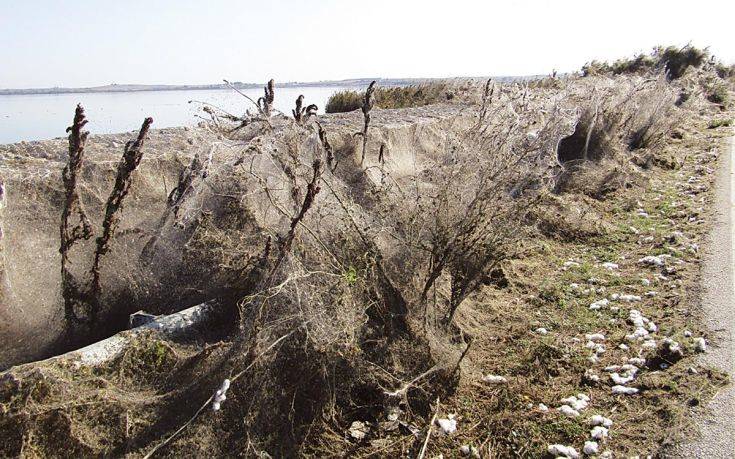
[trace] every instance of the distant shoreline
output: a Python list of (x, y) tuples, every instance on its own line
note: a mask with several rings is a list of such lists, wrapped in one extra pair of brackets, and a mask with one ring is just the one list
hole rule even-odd
[[(220, 84), (188, 85), (146, 85), (124, 84), (112, 84), (103, 86), (76, 88), (53, 87), (49, 88), (7, 89), (0, 89), (0, 95), (46, 95), (92, 93), (125, 93), (151, 91), (211, 90), (229, 89), (228, 84)], [(428, 82), (455, 78), (362, 78), (358, 79), (335, 80), (310, 82), (294, 82), (276, 83), (276, 87), (286, 88), (299, 87), (366, 87), (373, 80), (377, 81), (379, 86), (405, 86), (419, 84)], [(262, 88), (264, 84), (252, 83), (232, 82), (233, 86), (238, 89), (255, 89)], [(534, 77), (492, 77), (497, 81), (504, 81), (532, 78)], [(486, 77), (465, 77), (473, 79)]]
[[(184, 85), (146, 85), (114, 84), (94, 87), (72, 88), (55, 87), (51, 88), (7, 89), (0, 89), (0, 95), (74, 94), (83, 93), (119, 93), (153, 91), (207, 90), (218, 90), (231, 88), (226, 84)], [(302, 87), (333, 86), (337, 87), (366, 86), (373, 80), (384, 86), (402, 86), (427, 82), (435, 79), (396, 79), (364, 78), (356, 79), (309, 82), (295, 82), (277, 83), (277, 87), (287, 88), (294, 87)], [(252, 83), (232, 82), (233, 86), (238, 89), (255, 89), (262, 88), (263, 84)]]

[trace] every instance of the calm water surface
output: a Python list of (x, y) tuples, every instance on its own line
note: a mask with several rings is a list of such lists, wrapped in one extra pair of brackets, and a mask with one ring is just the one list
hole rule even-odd
[[(194, 100), (214, 104), (236, 115), (241, 115), (249, 108), (253, 110), (252, 104), (242, 96), (231, 90), (183, 90), (179, 91), (153, 91), (118, 93), (98, 93), (43, 95), (0, 95), (0, 144), (47, 139), (64, 136), (66, 127), (71, 124), (76, 104), (83, 103), (89, 122), (86, 127), (91, 133), (98, 134), (124, 132), (138, 129), (146, 115), (154, 118), (154, 128), (193, 125), (201, 120), (194, 115), (201, 114), (201, 104), (188, 102)], [(305, 104), (317, 103), (321, 114), (330, 95), (339, 90), (355, 88), (309, 86), (309, 87), (276, 88), (275, 108), (290, 116), (297, 97), (302, 93), (305, 97)], [(262, 89), (250, 89), (242, 91), (255, 100), (262, 95)]]

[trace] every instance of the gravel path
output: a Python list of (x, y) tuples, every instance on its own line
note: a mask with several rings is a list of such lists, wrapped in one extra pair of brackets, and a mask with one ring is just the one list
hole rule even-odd
[[(715, 223), (713, 229), (707, 239), (703, 259), (703, 272), (704, 286), (702, 305), (706, 324), (709, 330), (710, 349), (704, 354), (702, 363), (726, 371), (735, 381), (735, 343), (733, 336), (735, 329), (735, 304), (733, 304), (733, 258), (735, 225), (731, 224), (734, 216), (735, 180), (735, 139), (730, 138), (729, 151), (721, 157), (717, 180)], [(735, 385), (730, 385), (716, 395), (705, 412), (696, 414), (701, 434), (693, 443), (679, 445), (669, 457), (684, 458), (735, 458)]]

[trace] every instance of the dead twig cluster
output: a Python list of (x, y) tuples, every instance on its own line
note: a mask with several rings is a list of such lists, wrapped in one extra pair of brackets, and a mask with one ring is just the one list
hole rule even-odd
[[(102, 256), (109, 251), (109, 244), (119, 223), (119, 213), (123, 206), (123, 202), (129, 191), (132, 181), (132, 174), (141, 161), (143, 144), (153, 120), (149, 118), (145, 119), (136, 139), (127, 143), (121, 160), (118, 165), (116, 180), (106, 204), (101, 236), (96, 239), (96, 246), (92, 265), (89, 270), (90, 280), (79, 279), (69, 268), (70, 260), (69, 251), (77, 241), (90, 239), (93, 234), (92, 224), (86, 214), (78, 191), (79, 179), (83, 162), (85, 146), (88, 134), (83, 128), (87, 122), (82, 105), (77, 105), (72, 126), (67, 129), (69, 133), (69, 158), (62, 174), (65, 191), (65, 198), (60, 227), (60, 242), (62, 285), (62, 292), (65, 316), (70, 333), (74, 324), (87, 321), (93, 324), (97, 321), (101, 305), (100, 264)], [(70, 222), (74, 215), (80, 220), (76, 223)]]
[(361, 109), (364, 117), (363, 131), (356, 134), (362, 136), (362, 152), (360, 165), (363, 166), (365, 160), (368, 137), (368, 131), (371, 118), (370, 114), (375, 102), (374, 94), (376, 81), (372, 81), (366, 90), (363, 100)]
[(303, 107), (304, 96), (300, 94), (296, 100), (296, 107), (292, 111), (293, 116), (295, 120), (298, 124), (302, 124), (308, 120), (310, 116), (315, 116), (318, 109), (317, 105), (313, 104)]
[(259, 98), (257, 101), (257, 104), (261, 112), (266, 118), (270, 117), (272, 113), (275, 94), (274, 95), (275, 87), (274, 80), (270, 79), (264, 89), (264, 96)]

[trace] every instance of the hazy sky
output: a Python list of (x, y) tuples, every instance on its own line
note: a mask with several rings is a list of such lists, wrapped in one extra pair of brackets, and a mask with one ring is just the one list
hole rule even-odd
[(279, 81), (307, 81), (364, 77), (428, 77), (535, 74), (577, 70), (590, 58), (612, 59), (646, 50), (657, 44), (692, 44), (708, 47), (726, 62), (735, 62), (735, 1), (562, 0), (551, 1), (375, 0), (252, 1), (130, 0), (0, 0), (0, 88), (102, 85), (112, 83), (171, 84), (220, 82), (222, 78), (247, 82), (262, 82), (272, 77)]

